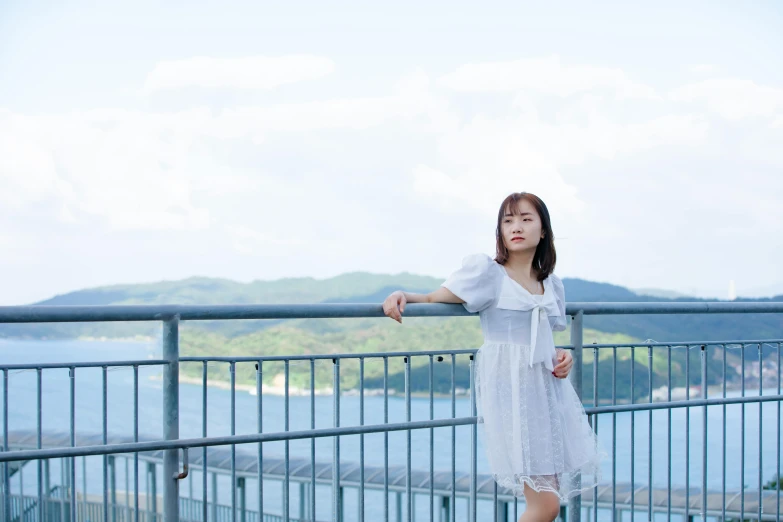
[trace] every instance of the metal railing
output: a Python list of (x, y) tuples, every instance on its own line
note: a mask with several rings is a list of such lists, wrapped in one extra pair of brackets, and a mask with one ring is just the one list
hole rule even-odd
[[(22, 522), (36, 522), (38, 519), (36, 511), (39, 504), (39, 498), (35, 496), (10, 495), (10, 507), (12, 520), (18, 520)], [(47, 520), (59, 522), (64, 522), (69, 519), (68, 515), (63, 516), (63, 513), (70, 513), (70, 500), (58, 498), (55, 490), (53, 495), (43, 500), (44, 512), (49, 513)], [(104, 503), (96, 501), (79, 499), (76, 506), (77, 520), (88, 520), (97, 521), (103, 518)], [(203, 501), (186, 498), (179, 498), (180, 522), (195, 522), (202, 519), (196, 516), (201, 514), (203, 506)], [(114, 522), (132, 522), (135, 518), (135, 512), (123, 506), (113, 506), (110, 511), (110, 519)], [(232, 506), (217, 504), (214, 511), (216, 522), (227, 522), (231, 520)], [(163, 519), (160, 513), (143, 509), (139, 512), (139, 520), (146, 522), (159, 522)], [(263, 522), (283, 522), (283, 517), (264, 513)], [(258, 513), (249, 509), (245, 515), (247, 522), (259, 522)], [(288, 522), (309, 522), (309, 520), (294, 518), (290, 518)]]
[[(85, 519), (78, 514), (75, 457), (99, 456), (103, 458), (101, 517), (108, 522), (114, 507), (110, 501), (109, 456), (133, 455), (133, 521), (146, 520), (148, 510), (139, 507), (139, 454), (157, 452), (163, 467), (162, 520), (169, 522), (181, 519), (180, 483), (194, 465), (200, 466), (203, 492), (200, 521), (216, 520), (208, 499), (208, 447), (230, 447), (230, 520), (247, 517), (246, 506), (238, 506), (237, 483), (249, 477), (245, 468), (237, 469), (237, 444), (256, 444), (257, 513), (264, 514), (264, 443), (282, 442), (284, 446), (282, 481), (282, 521), (296, 520), (290, 513), (290, 442), (310, 440), (309, 516), (316, 516), (315, 484), (324, 481), (316, 463), (315, 439), (332, 438), (332, 461), (328, 479), (331, 483), (331, 519), (344, 520), (343, 485), (349, 484), (357, 489), (357, 520), (365, 521), (365, 489), (383, 488), (383, 519), (390, 520), (389, 491), (397, 493), (396, 518), (413, 522), (416, 494), (429, 494), (429, 518), (456, 521), (457, 496), (467, 491), (468, 521), (476, 521), (478, 500), (491, 498), (495, 520), (507, 520), (512, 502), (516, 518), (518, 501), (485, 477), (479, 485), (476, 403), (470, 392), (470, 415), (456, 416), (456, 384), (457, 356), (467, 356), (472, 391), (474, 349), (290, 356), (232, 357), (182, 357), (179, 353), (179, 321), (216, 320), (383, 317), (380, 305), (323, 304), (317, 305), (170, 306), (46, 306), (0, 307), (0, 323), (29, 323), (107, 321), (158, 321), (162, 323), (162, 359), (81, 363), (2, 365), (3, 387), (2, 520), (50, 520), (48, 460), (63, 459), (64, 483), (69, 498), (58, 501), (57, 513), (73, 522)], [(777, 520), (780, 510), (780, 339), (754, 340), (583, 345), (584, 315), (645, 314), (783, 313), (783, 303), (568, 303), (566, 312), (571, 318), (571, 343), (563, 348), (573, 349), (574, 363), (570, 380), (582, 401), (584, 380), (591, 382), (592, 400), (586, 411), (597, 434), (601, 416), (612, 416), (612, 487), (595, 487), (589, 499), (590, 509), (583, 509), (581, 496), (570, 500), (567, 511), (568, 520), (598, 519), (599, 509), (610, 509), (613, 520), (625, 511), (647, 510), (648, 521), (657, 513), (681, 513), (690, 520), (696, 512), (703, 518)], [(34, 449), (13, 449), (9, 443), (9, 371), (30, 370), (37, 372), (37, 441)], [(43, 447), (42, 381), (45, 370), (68, 369), (69, 373), (70, 425), (68, 447)], [(76, 373), (83, 368), (102, 368), (102, 432), (92, 444), (76, 445)], [(133, 370), (133, 438), (126, 442), (110, 442), (108, 433), (107, 368), (124, 367)], [(156, 366), (163, 370), (163, 439), (139, 440), (139, 367)], [(180, 363), (201, 363), (203, 393), (201, 437), (180, 438)], [(210, 436), (207, 431), (207, 364), (226, 363), (230, 372), (230, 435)], [(284, 363), (284, 419), (282, 431), (263, 432), (263, 365), (274, 362)], [(236, 433), (236, 364), (256, 364), (257, 430), (253, 434)], [(310, 363), (310, 429), (289, 430), (289, 365), (294, 362)], [(735, 511), (733, 494), (727, 498), (726, 477), (726, 409), (733, 404), (741, 408), (741, 449), (739, 509)], [(668, 412), (668, 478), (665, 503), (656, 497), (653, 485), (654, 411)], [(708, 488), (708, 408), (722, 408), (722, 490), (718, 501)], [(346, 359), (359, 362), (359, 423), (341, 426), (340, 366)], [(758, 489), (750, 499), (745, 493), (745, 407), (750, 404), (758, 405)], [(383, 422), (365, 424), (364, 362), (376, 358), (383, 363)], [(776, 403), (776, 487), (764, 489), (762, 473), (762, 405)], [(332, 403), (333, 427), (315, 428), (315, 364), (324, 360), (332, 362), (333, 384)], [(678, 505), (678, 493), (672, 482), (672, 411), (685, 409), (685, 501)], [(630, 412), (630, 500), (618, 495), (617, 467), (617, 417)], [(425, 358), (429, 379), (429, 420), (411, 420), (411, 371), (413, 358)], [(403, 358), (405, 421), (389, 422), (389, 361)], [(433, 370), (435, 362), (451, 363), (450, 416), (441, 418), (434, 417)], [(647, 411), (647, 482), (644, 499), (636, 495), (636, 416)], [(702, 412), (701, 486), (698, 493), (690, 491), (691, 410), (696, 408)], [(29, 461), (37, 463), (37, 494), (31, 504), (24, 495), (13, 496), (11, 487), (12, 465)], [(365, 435), (382, 433), (384, 440), (383, 482), (365, 475)], [(412, 431), (429, 430), (429, 469), (422, 481), (413, 483)], [(451, 430), (451, 470), (436, 475), (434, 464), (434, 430), (441, 428)], [(389, 434), (400, 431), (406, 434), (404, 477), (389, 478)], [(466, 483), (457, 481), (456, 430), (461, 425), (470, 430), (470, 469)], [(359, 435), (359, 471), (348, 480), (341, 467), (341, 436)], [(411, 304), (406, 307), (406, 317), (471, 316), (459, 305)], [(727, 348), (741, 346), (741, 396), (727, 396)], [(672, 400), (672, 349), (685, 346), (685, 400)], [(668, 377), (665, 401), (654, 402), (654, 351), (667, 350)], [(618, 351), (630, 350), (631, 399), (623, 403), (617, 395)], [(719, 397), (709, 398), (708, 352), (722, 347), (722, 389)], [(750, 346), (758, 346), (759, 380), (758, 394), (746, 395), (745, 354)], [(647, 349), (648, 392), (641, 403), (635, 393), (636, 349)], [(602, 398), (599, 374), (602, 353), (612, 351), (611, 398)], [(763, 394), (763, 358), (765, 347), (776, 359), (773, 393)], [(700, 399), (691, 398), (691, 346), (699, 350)], [(592, 355), (592, 379), (583, 370), (586, 356)], [(157, 513), (155, 493), (151, 513)], [(746, 512), (746, 504), (754, 504), (752, 513)], [(218, 505), (213, 486), (213, 507)]]

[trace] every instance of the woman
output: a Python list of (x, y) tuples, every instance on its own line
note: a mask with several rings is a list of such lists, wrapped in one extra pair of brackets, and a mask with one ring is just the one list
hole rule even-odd
[(581, 403), (567, 377), (573, 362), (569, 351), (555, 349), (552, 332), (566, 330), (564, 285), (553, 271), (557, 260), (548, 209), (541, 199), (530, 193), (521, 192), (509, 195), (500, 206), (496, 231), (496, 255), (494, 259), (484, 254), (475, 254), (464, 258), (462, 268), (453, 273), (438, 289), (426, 295), (396, 291), (385, 300), (383, 306), (386, 315), (401, 322), (406, 303), (462, 303), (469, 312), (479, 312), (484, 340), (475, 357), (474, 376), (478, 422), (483, 424), (487, 456), (494, 480), (517, 496), (525, 496), (526, 509), (519, 522), (553, 521), (558, 515), (560, 502), (595, 486), (600, 479), (600, 462), (604, 455), (590, 426)]

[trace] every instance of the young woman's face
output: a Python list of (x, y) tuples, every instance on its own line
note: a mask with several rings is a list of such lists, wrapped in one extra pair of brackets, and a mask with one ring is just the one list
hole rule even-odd
[(511, 208), (506, 210), (501, 227), (504, 243), (509, 253), (525, 251), (531, 249), (534, 251), (542, 238), (542, 223), (540, 218), (533, 205), (525, 199), (518, 201), (518, 211), (515, 213), (510, 212)]

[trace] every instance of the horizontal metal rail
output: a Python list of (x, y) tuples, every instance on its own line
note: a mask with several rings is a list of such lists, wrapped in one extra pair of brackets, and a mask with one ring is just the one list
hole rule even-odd
[(22, 370), (55, 369), (88, 368), (105, 368), (144, 366), (152, 366), (168, 364), (169, 362), (165, 360), (160, 360), (144, 359), (142, 360), (120, 361), (92, 362), (52, 363), (5, 364), (0, 364), (0, 371), (7, 370), (11, 371)]
[[(433, 476), (433, 429), (447, 427), (451, 432), (451, 497), (442, 496), (451, 522), (455, 522), (455, 427), (470, 426), (470, 471), (463, 485), (470, 490), (468, 520), (477, 520), (476, 498), (486, 499), (486, 492), (477, 496), (477, 426), (474, 393), (470, 394), (472, 416), (456, 417), (456, 355), (470, 356), (471, 390), (476, 349), (459, 350), (408, 350), (398, 352), (225, 357), (224, 356), (181, 357), (179, 354), (179, 321), (242, 320), (244, 319), (358, 318), (358, 317), (385, 317), (379, 304), (24, 306), (0, 307), (0, 323), (155, 321), (163, 323), (163, 358), (125, 361), (0, 364), (0, 376), (3, 378), (3, 451), (0, 451), (1, 486), (5, 497), (1, 522), (10, 521), (10, 474), (19, 472), (19, 489), (23, 487), (24, 462), (33, 460), (38, 466), (38, 504), (36, 508), (40, 520), (44, 509), (41, 478), (49, 459), (64, 458), (61, 511), (67, 506), (73, 520), (77, 512), (75, 457), (103, 456), (103, 517), (109, 512), (109, 474), (115, 474), (111, 455), (124, 455), (133, 460), (133, 488), (136, 505), (127, 506), (137, 522), (144, 511), (138, 505), (140, 452), (163, 451), (163, 517), (167, 522), (177, 519), (179, 483), (188, 470), (187, 449), (202, 448), (203, 499), (207, 500), (206, 447), (225, 446), (230, 448), (231, 521), (250, 512), (237, 504), (236, 446), (242, 444), (258, 445), (258, 513), (263, 513), (264, 486), (261, 474), (264, 443), (283, 442), (285, 446), (282, 520), (295, 520), (289, 512), (289, 442), (294, 440), (311, 440), (312, 484), (315, 487), (315, 438), (332, 438), (333, 470), (331, 479), (333, 519), (342, 520), (343, 498), (340, 469), (340, 436), (357, 435), (360, 437), (360, 468), (364, 470), (364, 434), (384, 433), (384, 470), (388, 474), (388, 433), (407, 431), (406, 475), (403, 482), (384, 482), (384, 493), (404, 494), (406, 504), (403, 506), (398, 495), (397, 516), (404, 512), (411, 522), (414, 511), (413, 494), (424, 491), (412, 483), (411, 434), (415, 430), (430, 430), (430, 475)], [(762, 427), (772, 425), (777, 417), (777, 477), (780, 477), (781, 339), (583, 344), (582, 332), (584, 315), (623, 315), (623, 314), (783, 314), (783, 302), (567, 303), (566, 313), (571, 316), (571, 344), (558, 346), (573, 350), (574, 366), (571, 379), (581, 400), (583, 352), (592, 350), (592, 406), (584, 407), (594, 431), (598, 432), (599, 419), (611, 417), (612, 471), (610, 489), (604, 489), (599, 497), (598, 487), (584, 497), (590, 501), (593, 519), (599, 519), (598, 508), (610, 510), (613, 520), (622, 507), (636, 511), (646, 509), (650, 517), (666, 508), (691, 518), (698, 510), (703, 520), (715, 514), (725, 518), (727, 513), (743, 518), (766, 519), (769, 502), (776, 501), (775, 512), (780, 513), (780, 489), (762, 489), (762, 449), (765, 446), (769, 455), (770, 441), (764, 442)], [(647, 484), (653, 484), (653, 410), (668, 410), (668, 453), (655, 458), (669, 458), (668, 497), (672, 491), (672, 410), (684, 409), (685, 471), (684, 499), (665, 499), (666, 507), (653, 506), (653, 487), (635, 486), (635, 413), (647, 412), (648, 435), (643, 438), (647, 445)], [(750, 479), (756, 485), (753, 513), (746, 513), (745, 495), (726, 499), (726, 406), (739, 405), (742, 417), (736, 418), (730, 429), (741, 428), (739, 484), (745, 484), (746, 436), (754, 429), (746, 424), (745, 406), (758, 405), (758, 475)], [(34, 369), (37, 372), (37, 447), (9, 451), (9, 373)], [(70, 447), (41, 447), (42, 370), (69, 369)], [(79, 368), (102, 368), (102, 444), (97, 439), (86, 441), (89, 445), (76, 446), (76, 374)], [(133, 367), (133, 439), (108, 444), (107, 368)], [(139, 440), (139, 367), (161, 367), (163, 379), (164, 440)], [(202, 365), (202, 436), (197, 438), (179, 439), (179, 363), (200, 363)], [(701, 461), (701, 493), (695, 488), (692, 499), (700, 503), (699, 507), (691, 503), (691, 415), (692, 410), (701, 413), (700, 440), (708, 441), (707, 410), (709, 407), (723, 407), (722, 466), (712, 464), (705, 441), (697, 458)], [(209, 362), (224, 365), (230, 370), (230, 408), (226, 412), (231, 435), (211, 437), (207, 435), (207, 387)], [(262, 422), (263, 367), (266, 363), (284, 362), (284, 431), (264, 432)], [(257, 433), (236, 435), (236, 366), (240, 363), (256, 363)], [(289, 431), (289, 364), (310, 362), (311, 429)], [(370, 359), (382, 359), (383, 371), (384, 422), (376, 424), (364, 424), (364, 362)], [(341, 425), (340, 361), (358, 360), (360, 367), (358, 391), (360, 406), (359, 425)], [(315, 428), (315, 362), (331, 360), (333, 428)], [(411, 421), (411, 361), (429, 358), (429, 420)], [(404, 358), (406, 422), (388, 422), (389, 360)], [(433, 410), (433, 363), (449, 359), (451, 365), (451, 417), (435, 419)], [(624, 498), (617, 482), (618, 438), (625, 439), (625, 434), (618, 433), (617, 414), (630, 413), (630, 498)], [(406, 307), (406, 317), (472, 316), (459, 304), (411, 304)], [(722, 468), (723, 510), (716, 511), (713, 503), (708, 504), (708, 467)], [(741, 374), (741, 397), (727, 397), (727, 350), (735, 346), (743, 347), (731, 359), (732, 369)], [(722, 397), (708, 398), (708, 387), (716, 382), (716, 358), (708, 359), (713, 349), (723, 348)], [(746, 395), (746, 354), (749, 347), (758, 347), (758, 361), (751, 361), (753, 395)], [(630, 385), (630, 404), (618, 399), (618, 363), (626, 365), (629, 373), (620, 383)], [(663, 384), (660, 369), (653, 374), (654, 351), (668, 353), (668, 382)], [(344, 482), (359, 485), (358, 522), (364, 522), (364, 475)], [(582, 520), (581, 496), (569, 501), (569, 521)], [(685, 353), (676, 352), (679, 389), (672, 387), (672, 348), (686, 347)], [(643, 383), (645, 396), (634, 386), (637, 374), (647, 373)], [(777, 414), (762, 413), (762, 403), (777, 403)], [(495, 521), (500, 519), (497, 487), (492, 500), (495, 502)], [(202, 520), (208, 521), (206, 500), (199, 507)], [(634, 355), (637, 348), (647, 352), (646, 364)], [(384, 502), (382, 519), (389, 520), (388, 494)], [(315, 512), (315, 489), (307, 500), (311, 512)], [(672, 400), (672, 391), (684, 390), (684, 400)], [(698, 396), (690, 397), (693, 379), (699, 383)], [(777, 348), (777, 363), (765, 347)], [(653, 382), (658, 400), (668, 394), (667, 401), (654, 402)], [(611, 358), (598, 357), (606, 350), (614, 350)], [(608, 400), (607, 388), (611, 386), (611, 404), (598, 406)], [(690, 348), (698, 348), (700, 368)], [(618, 359), (618, 349), (628, 352), (625, 359)], [(430, 518), (434, 517), (434, 506), (431, 499)], [(735, 373), (732, 385), (740, 385)]]
[[(0, 307), (0, 323), (91, 322), (140, 321), (164, 321), (176, 318), (180, 320), (298, 319), (307, 318), (340, 318), (385, 317), (381, 304), (282, 304), (278, 305), (138, 305), (60, 306), (37, 305)], [(676, 303), (624, 302), (608, 303), (574, 302), (566, 304), (566, 314), (571, 315), (581, 311), (585, 315), (650, 314), (770, 313), (783, 313), (783, 302), (696, 302)], [(458, 304), (416, 304), (406, 305), (405, 317), (464, 316), (474, 315)]]
[[(150, 451), (194, 448), (318, 438), (412, 430), (477, 424), (478, 416), (464, 417), (355, 426), (345, 426), (337, 428), (323, 428), (306, 430), (185, 439), (138, 442), (35, 450), (21, 450), (4, 453), (0, 451), (0, 462), (7, 462), (69, 457), (119, 454)], [(668, 409), (691, 408), (701, 406), (774, 402), (783, 400), (783, 395), (769, 395), (743, 397), (680, 401), (592, 407), (585, 408), (586, 415), (598, 414)]]

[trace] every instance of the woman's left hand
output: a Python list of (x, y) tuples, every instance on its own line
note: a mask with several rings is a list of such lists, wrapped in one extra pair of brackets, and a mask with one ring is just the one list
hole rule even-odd
[(556, 361), (559, 363), (554, 368), (553, 375), (558, 378), (566, 378), (570, 372), (573, 362), (572, 356), (569, 350), (557, 349)]

